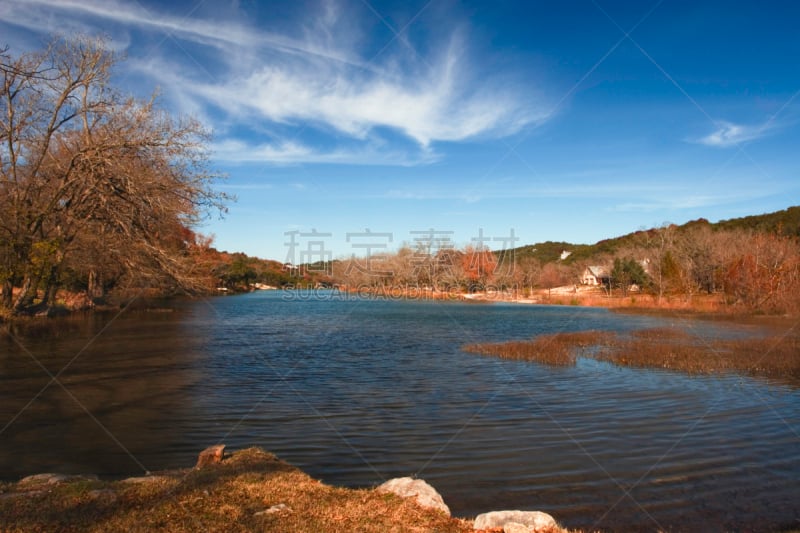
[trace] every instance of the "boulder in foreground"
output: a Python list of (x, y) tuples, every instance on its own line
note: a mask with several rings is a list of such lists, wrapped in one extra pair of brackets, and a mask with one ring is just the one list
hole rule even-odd
[(545, 512), (534, 511), (504, 510), (506, 511), (496, 511), (482, 514), (477, 516), (474, 523), (474, 529), (481, 530), (496, 528), (500, 528), (512, 523), (526, 526), (530, 532), (547, 531), (560, 528), (554, 518)]
[(442, 497), (433, 487), (423, 480), (409, 477), (395, 478), (388, 481), (376, 488), (377, 492), (392, 493), (401, 497), (406, 498), (414, 496), (420, 506), (440, 510), (450, 517), (450, 512), (449, 508), (444, 502)]

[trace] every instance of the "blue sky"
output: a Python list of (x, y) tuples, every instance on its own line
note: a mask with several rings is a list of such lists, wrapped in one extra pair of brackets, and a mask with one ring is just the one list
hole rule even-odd
[[(461, 246), (480, 240), (496, 250), (508, 246), (513, 231), (515, 246), (547, 240), (591, 243), (646, 227), (704, 217), (711, 221), (779, 210), (800, 202), (800, 41), (797, 37), (800, 5), (794, 2), (550, 1), (254, 1), (4, 0), (0, 6), (0, 44), (10, 44), (12, 52), (38, 47), (50, 33), (104, 33), (126, 58), (117, 71), (116, 82), (123, 90), (143, 97), (159, 87), (162, 105), (173, 112), (195, 115), (214, 132), (212, 166), (229, 177), (219, 188), (238, 197), (224, 220), (210, 219), (200, 231), (215, 235), (217, 248), (298, 263), (301, 251), (321, 248), (335, 257), (364, 254), (364, 244), (394, 248), (432, 229)], [(368, 230), (381, 236), (354, 235)]]

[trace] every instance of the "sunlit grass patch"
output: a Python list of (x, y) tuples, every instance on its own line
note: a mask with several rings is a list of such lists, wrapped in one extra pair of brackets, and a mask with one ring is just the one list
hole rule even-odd
[(599, 352), (597, 357), (624, 366), (675, 370), (695, 374), (707, 374), (731, 372), (743, 374), (776, 377), (800, 377), (800, 340), (796, 334), (740, 339), (707, 338), (695, 336), (676, 328), (660, 328), (633, 332), (630, 336), (616, 340), (612, 349)]
[(332, 532), (338, 531), (391, 532), (472, 532), (470, 521), (446, 517), (442, 512), (422, 508), (413, 501), (367, 489), (347, 489), (325, 485), (264, 451), (252, 448), (234, 453), (219, 464), (196, 470), (180, 470), (165, 472), (152, 478), (118, 482), (84, 481), (25, 487), (15, 484), (3, 484), (0, 488), (0, 531), (167, 531), (171, 532), (220, 531)]
[(597, 352), (596, 358), (623, 366), (675, 370), (692, 374), (720, 372), (728, 369), (722, 352), (711, 347), (710, 341), (693, 337), (684, 331), (676, 328), (654, 328), (634, 331), (625, 336), (618, 335), (608, 349)]
[(492, 355), (507, 359), (531, 361), (556, 366), (570, 366), (575, 364), (576, 356), (586, 348), (607, 345), (613, 337), (614, 333), (592, 330), (579, 332), (566, 332), (541, 335), (529, 340), (494, 343), (481, 343), (465, 345), (462, 349), (468, 352), (486, 355)]
[(795, 332), (770, 336), (739, 339), (706, 338), (694, 335), (680, 328), (661, 327), (638, 330), (625, 334), (597, 331), (571, 332), (541, 335), (531, 340), (472, 344), (461, 347), (464, 351), (515, 360), (531, 361), (556, 366), (573, 366), (577, 356), (590, 357), (622, 366), (671, 370), (695, 374), (707, 374), (731, 372), (750, 375), (800, 379), (800, 336)]
[(800, 335), (796, 333), (775, 337), (769, 337), (731, 341), (720, 341), (716, 343), (720, 350), (727, 352), (727, 358), (731, 361), (733, 367), (755, 375), (765, 375), (778, 377), (785, 376), (800, 378)]

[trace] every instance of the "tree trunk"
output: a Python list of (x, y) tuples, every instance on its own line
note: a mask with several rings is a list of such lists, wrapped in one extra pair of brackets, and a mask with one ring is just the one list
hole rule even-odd
[(17, 298), (13, 306), (13, 312), (17, 315), (32, 305), (36, 292), (34, 288), (34, 284), (30, 276), (31, 275), (26, 275)]
[(3, 283), (2, 288), (2, 297), (0, 300), (0, 307), (11, 310), (13, 303), (13, 286), (10, 280), (6, 279)]
[(42, 309), (46, 309), (50, 304), (50, 302), (55, 301), (56, 294), (58, 289), (58, 269), (55, 267), (51, 267), (43, 293), (43, 298), (39, 305)]
[(89, 271), (88, 281), (87, 294), (92, 301), (104, 298), (104, 289), (102, 280), (102, 276), (93, 269)]

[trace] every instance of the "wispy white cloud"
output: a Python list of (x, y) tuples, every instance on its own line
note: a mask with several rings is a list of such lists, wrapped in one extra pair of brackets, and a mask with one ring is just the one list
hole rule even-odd
[(546, 176), (541, 185), (535, 187), (486, 185), (467, 191), (461, 186), (441, 187), (422, 187), (394, 188), (384, 193), (379, 197), (393, 200), (458, 202), (462, 204), (472, 204), (485, 201), (512, 200), (525, 200), (536, 206), (542, 201), (564, 202), (582, 205), (588, 201), (599, 206), (603, 211), (619, 213), (647, 213), (659, 211), (678, 211), (707, 208), (751, 201), (756, 198), (768, 197), (779, 193), (780, 187), (767, 181), (752, 183), (749, 179), (737, 177), (735, 181), (736, 185), (728, 190), (720, 190), (711, 184), (702, 185), (699, 180), (671, 181), (658, 179), (629, 181), (625, 180), (605, 183), (566, 183), (562, 176)]
[(729, 205), (742, 202), (751, 202), (756, 199), (768, 197), (776, 193), (773, 187), (755, 187), (747, 190), (731, 191), (724, 193), (714, 193), (700, 194), (690, 193), (684, 190), (676, 190), (665, 197), (657, 198), (646, 198), (640, 201), (622, 202), (608, 207), (605, 211), (616, 212), (643, 212), (666, 211), (676, 211), (698, 209), (705, 209), (718, 206)]
[(226, 190), (241, 190), (248, 191), (269, 190), (273, 189), (275, 185), (268, 183), (256, 183), (234, 184), (226, 183), (224, 182), (220, 184), (219, 183), (218, 188)]
[(343, 148), (327, 151), (314, 148), (297, 142), (289, 141), (274, 143), (251, 144), (237, 139), (227, 139), (216, 143), (211, 147), (216, 161), (233, 164), (263, 164), (280, 166), (293, 165), (304, 163), (325, 164), (341, 164), (387, 166), (412, 166), (431, 163), (439, 157), (431, 151), (412, 154), (399, 150), (391, 151), (371, 147)]
[(678, 210), (692, 209), (722, 204), (730, 203), (730, 201), (721, 201), (721, 197), (714, 197), (708, 196), (704, 197), (690, 196), (685, 197), (676, 197), (665, 201), (653, 200), (648, 200), (636, 202), (625, 202), (609, 206), (604, 210), (610, 212), (650, 212), (667, 210), (671, 211)]
[(65, 25), (80, 28), (80, 32), (91, 33), (96, 27), (91, 23), (98, 21), (115, 23), (122, 27), (158, 31), (165, 35), (230, 52), (231, 46), (245, 48), (270, 48), (288, 53), (307, 54), (340, 61), (349, 61), (347, 57), (338, 55), (332, 50), (316, 46), (312, 41), (306, 41), (252, 27), (234, 20), (230, 21), (224, 18), (206, 19), (195, 17), (190, 13), (182, 17), (174, 16), (152, 9), (148, 9), (138, 2), (122, 2), (118, 0), (8, 0), (0, 14), (3, 21), (39, 32), (62, 34), (66, 32)]
[[(150, 49), (138, 57), (131, 49), (127, 66), (161, 85), (163, 94), (175, 107), (210, 122), (221, 140), (217, 147), (217, 156), (229, 161), (258, 161), (281, 164), (308, 162), (355, 163), (407, 165), (428, 163), (437, 159), (433, 145), (440, 142), (460, 142), (475, 138), (502, 137), (547, 120), (549, 107), (536, 87), (491, 76), (489, 65), (481, 65), (469, 51), (468, 28), (439, 21), (434, 42), (419, 43), (425, 54), (413, 48), (405, 35), (399, 40), (404, 46), (390, 47), (374, 58), (375, 44), (359, 28), (371, 25), (382, 27), (374, 15), (356, 3), (347, 10), (334, 0), (320, 3), (317, 10), (292, 27), (285, 26), (278, 32), (258, 28), (232, 12), (213, 20), (194, 14), (183, 18), (132, 2), (89, 0), (8, 0), (0, 15), (1, 20), (38, 31), (53, 31), (69, 20), (86, 27), (111, 28), (120, 33), (136, 30), (180, 40), (182, 56), (170, 56), (165, 49)], [(200, 59), (186, 63), (186, 55), (203, 57), (203, 49), (214, 52), (217, 63), (212, 66)], [(233, 136), (232, 130), (268, 133), (260, 139), (253, 134)], [(356, 11), (368, 22), (353, 21)]]
[(522, 126), (546, 119), (544, 112), (526, 108), (520, 98), (512, 92), (484, 83), (471, 90), (468, 60), (458, 54), (459, 45), (454, 41), (432, 67), (420, 67), (421, 72), (405, 72), (398, 70), (390, 76), (377, 76), (368, 72), (355, 72), (347, 66), (313, 61), (294, 61), (261, 65), (241, 78), (235, 78), (222, 83), (190, 84), (184, 90), (242, 117), (257, 115), (269, 121), (296, 124), (309, 123), (317, 127), (331, 128), (352, 138), (365, 139), (381, 128), (388, 128), (406, 136), (425, 148), (436, 141), (459, 141), (482, 135), (504, 136), (519, 130)]
[(742, 125), (724, 121), (720, 121), (717, 125), (718, 127), (715, 131), (708, 135), (695, 140), (695, 142), (709, 146), (722, 147), (738, 146), (742, 143), (757, 139), (766, 135), (775, 127), (769, 123), (758, 125)]
[(421, 189), (417, 188), (402, 189), (398, 188), (392, 189), (385, 193), (382, 197), (401, 200), (436, 200), (461, 201), (465, 203), (475, 203), (485, 200), (512, 199), (558, 199), (617, 198), (627, 196), (661, 196), (675, 190), (674, 186), (644, 183), (635, 184), (625, 183), (612, 183), (592, 184), (586, 183), (570, 185), (552, 185), (566, 181), (560, 176), (546, 176), (541, 185), (532, 187), (515, 184), (501, 186), (494, 182), (470, 188), (468, 184), (456, 186)]

